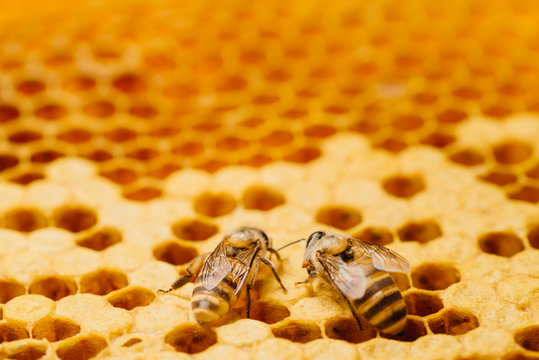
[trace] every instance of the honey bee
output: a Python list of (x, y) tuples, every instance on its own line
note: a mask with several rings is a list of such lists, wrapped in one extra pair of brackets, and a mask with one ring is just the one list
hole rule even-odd
[(180, 276), (171, 286), (168, 290), (158, 290), (164, 293), (180, 288), (196, 276), (195, 284), (191, 299), (192, 312), (195, 319), (200, 324), (213, 322), (228, 312), (238, 299), (241, 290), (246, 284), (247, 306), (247, 317), (250, 318), (250, 307), (251, 303), (250, 292), (255, 280), (260, 262), (270, 267), (276, 279), (285, 293), (287, 291), (276, 272), (274, 264), (264, 256), (274, 253), (280, 261), (279, 253), (271, 247), (271, 241), (262, 230), (252, 227), (242, 227), (225, 236), (212, 253), (203, 254), (189, 262), (184, 270), (188, 273)]
[(389, 249), (383, 246), (372, 244), (337, 233), (327, 233), (319, 231), (311, 234), (307, 241), (303, 267), (307, 268), (308, 278), (298, 284), (307, 283), (319, 275), (333, 285), (343, 296), (359, 326), (362, 329), (358, 314), (362, 316), (371, 324), (384, 333), (392, 335), (398, 335), (402, 333), (406, 322), (407, 312), (404, 300), (395, 282), (388, 272), (397, 272), (406, 273), (410, 271), (410, 265), (406, 259)]

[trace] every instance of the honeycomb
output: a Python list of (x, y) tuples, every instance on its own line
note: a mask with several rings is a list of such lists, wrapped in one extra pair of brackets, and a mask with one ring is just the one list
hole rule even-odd
[[(539, 27), (539, 3), (533, 0), (375, 1), (196, 0), (179, 3), (172, 0), (68, 1), (0, 0), (0, 38), (0, 358), (17, 359), (399, 359), (512, 360), (539, 359)], [(360, 332), (345, 303), (332, 288), (316, 282), (309, 286), (294, 286), (307, 275), (301, 268), (303, 245), (283, 249), (279, 273), (289, 291), (285, 295), (271, 278), (256, 282), (250, 319), (246, 318), (244, 299), (214, 327), (202, 327), (191, 321), (189, 299), (193, 284), (166, 295), (156, 291), (169, 286), (191, 259), (214, 248), (223, 235), (243, 224), (263, 228), (278, 247), (323, 228), (343, 231), (363, 240), (388, 246), (406, 257), (413, 267), (410, 275), (397, 277), (409, 314), (404, 334), (388, 338), (365, 322)]]

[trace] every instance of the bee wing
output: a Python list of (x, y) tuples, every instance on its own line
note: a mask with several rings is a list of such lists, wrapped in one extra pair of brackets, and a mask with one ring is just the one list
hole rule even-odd
[[(233, 280), (237, 285), (233, 293), (234, 295), (238, 295), (246, 281), (249, 276), (250, 271), (255, 257), (260, 247), (254, 247), (249, 249), (244, 250), (237, 254), (234, 260), (232, 271)], [(257, 276), (254, 273), (253, 276)]]
[(353, 239), (353, 243), (366, 252), (366, 255), (370, 257), (374, 265), (377, 269), (389, 272), (397, 272), (406, 273), (410, 271), (410, 265), (405, 258), (386, 247), (379, 245), (368, 243), (364, 241), (356, 239)]
[(201, 271), (201, 281), (203, 286), (207, 289), (212, 289), (230, 273), (232, 269), (232, 265), (230, 261), (226, 255), (226, 246), (222, 241), (210, 255), (209, 255), (204, 264)]
[(364, 270), (359, 266), (353, 264), (355, 263), (346, 263), (339, 257), (328, 255), (319, 255), (318, 259), (324, 267), (328, 273), (329, 278), (342, 294), (349, 298), (356, 299), (362, 298), (365, 293), (365, 288), (366, 284)]

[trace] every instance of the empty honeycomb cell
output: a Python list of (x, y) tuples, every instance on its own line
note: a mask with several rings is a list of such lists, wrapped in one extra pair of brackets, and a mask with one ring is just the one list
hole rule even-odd
[(182, 168), (182, 166), (177, 164), (170, 163), (166, 163), (156, 168), (150, 169), (148, 170), (147, 175), (154, 178), (159, 179), (166, 179), (166, 178)]
[(500, 171), (494, 170), (480, 176), (481, 181), (482, 180), (496, 185), (503, 186), (515, 183), (517, 181), (517, 177), (515, 174), (501, 170)]
[(334, 227), (342, 230), (346, 230), (351, 228), (357, 225), (362, 221), (362, 217), (361, 213), (357, 210), (353, 208), (345, 206), (326, 206), (318, 210), (315, 216), (315, 220), (320, 223)]
[(14, 298), (18, 296), (24, 295), (26, 293), (26, 289), (24, 285), (14, 280), (0, 280), (0, 303), (4, 304)]
[(55, 150), (41, 150), (43, 151), (38, 151), (34, 153), (30, 156), (30, 161), (34, 163), (49, 163), (54, 161), (60, 158), (65, 156), (64, 154)]
[(177, 351), (192, 354), (198, 353), (205, 350), (216, 343), (217, 343), (217, 334), (210, 328), (200, 326), (202, 325), (191, 323), (185, 323), (178, 326), (166, 334), (164, 338), (165, 343), (169, 344)]
[(44, 105), (35, 109), (34, 114), (37, 117), (44, 120), (58, 120), (67, 116), (69, 111), (61, 105), (57, 104), (47, 104), (49, 105)]
[(158, 111), (154, 106), (146, 104), (135, 104), (130, 107), (128, 112), (132, 115), (139, 118), (150, 118), (154, 117), (159, 113)]
[(75, 233), (89, 229), (97, 223), (97, 215), (93, 209), (83, 206), (73, 206), (64, 206), (59, 208), (54, 211), (53, 216), (54, 223), (56, 227), (62, 228)]
[(294, 342), (302, 343), (306, 343), (321, 338), (321, 332), (319, 327), (317, 323), (313, 321), (305, 320), (286, 320), (273, 326), (271, 330), (274, 336), (281, 338), (285, 338)]
[(10, 181), (23, 185), (27, 185), (35, 181), (40, 180), (46, 178), (43, 174), (39, 172), (29, 171), (30, 172), (25, 172), (19, 175), (13, 176), (15, 177), (10, 178)]
[(383, 180), (382, 185), (383, 189), (389, 194), (401, 198), (408, 198), (412, 197), (421, 191), (425, 189), (425, 185), (423, 180), (421, 176), (417, 175), (394, 175)]
[(122, 195), (127, 199), (140, 202), (145, 202), (150, 201), (162, 196), (162, 190), (158, 188), (150, 186), (143, 186), (130, 190), (125, 190)]
[(200, 132), (209, 133), (219, 129), (223, 126), (223, 125), (216, 121), (205, 121), (207, 122), (203, 122), (196, 124), (193, 125), (193, 129)]
[(129, 168), (125, 167), (118, 167), (110, 170), (102, 171), (100, 175), (118, 184), (122, 185), (126, 185), (132, 183), (138, 179), (137, 173), (133, 170)]
[(7, 342), (15, 341), (17, 340), (29, 338), (29, 333), (25, 328), (12, 323), (1, 322), (0, 325), (0, 343)]
[(519, 252), (524, 250), (524, 245), (522, 241), (516, 234), (509, 232), (490, 232), (479, 237), (478, 244), (482, 251), (487, 253), (501, 256), (510, 257), (514, 255)]
[(122, 288), (128, 285), (128, 280), (126, 275), (121, 271), (110, 269), (100, 269), (84, 275), (80, 280), (80, 293), (89, 293), (97, 295), (105, 295), (111, 292)]
[(317, 124), (319, 125), (313, 125), (305, 129), (304, 132), (307, 137), (320, 138), (326, 138), (331, 136), (335, 134), (337, 131), (334, 127), (327, 125), (321, 124)]
[(383, 149), (392, 153), (398, 153), (408, 147), (408, 144), (404, 141), (400, 139), (396, 138), (387, 138), (380, 141), (375, 144), (375, 147)]
[(156, 150), (152, 148), (139, 148), (126, 153), (125, 156), (128, 158), (140, 161), (150, 161), (158, 157), (160, 153)]
[(15, 360), (37, 360), (42, 358), (46, 355), (47, 349), (47, 344), (41, 343), (42, 344), (36, 343), (29, 343), (19, 347), (15, 351), (10, 351), (8, 358)]
[(408, 317), (403, 333), (396, 335), (392, 335), (380, 333), (382, 337), (401, 341), (412, 342), (423, 336), (427, 335), (427, 330), (423, 320)]
[(415, 103), (423, 105), (429, 105), (435, 103), (438, 99), (438, 95), (434, 93), (423, 92), (419, 92), (411, 96), (411, 98)]
[(107, 118), (111, 116), (115, 113), (116, 109), (114, 105), (110, 102), (105, 100), (98, 100), (84, 105), (82, 109), (83, 113), (89, 116), (99, 118)]
[(269, 81), (272, 82), (284, 82), (289, 81), (292, 77), (292, 75), (288, 72), (282, 69), (276, 69), (272, 71), (271, 71), (267, 74), (265, 78)]
[(146, 85), (142, 78), (135, 74), (122, 74), (115, 78), (112, 83), (114, 87), (122, 92), (129, 93), (135, 93), (140, 92), (146, 90)]
[(228, 136), (217, 140), (216, 145), (217, 150), (222, 151), (236, 151), (244, 148), (248, 146), (249, 142), (243, 139), (233, 136)]
[(532, 247), (532, 248), (539, 249), (539, 225), (537, 225), (533, 227), (528, 231), (527, 236), (529, 243)]
[[(267, 94), (263, 94), (256, 96), (252, 99), (252, 103), (256, 105), (270, 105), (275, 103), (279, 101), (279, 97)], [(249, 127), (254, 127), (252, 126), (246, 125)]]
[(508, 196), (510, 199), (524, 201), (532, 203), (536, 203), (539, 202), (539, 188), (535, 186), (529, 185), (523, 185), (523, 186), (514, 191), (509, 193)]
[(13, 133), (8, 136), (9, 141), (13, 143), (19, 144), (23, 144), (37, 141), (42, 139), (42, 134), (39, 132), (31, 130), (20, 130), (18, 131)]
[(64, 89), (70, 92), (75, 92), (86, 91), (91, 89), (96, 85), (96, 81), (90, 77), (81, 75), (65, 80), (62, 85)]
[(57, 316), (49, 316), (37, 321), (32, 328), (32, 337), (38, 339), (45, 339), (51, 342), (54, 342), (75, 336), (80, 332), (80, 326), (69, 319)]
[(398, 237), (403, 241), (417, 241), (421, 243), (425, 243), (435, 239), (442, 235), (442, 230), (439, 224), (435, 221), (431, 219), (426, 220), (409, 222), (397, 229)]
[(190, 156), (195, 156), (202, 153), (204, 150), (204, 146), (202, 143), (198, 142), (190, 141), (192, 142), (187, 142), (185, 143), (172, 148), (171, 151), (172, 154)]
[(484, 115), (495, 118), (500, 119), (501, 119), (505, 118), (509, 116), (514, 112), (511, 108), (503, 106), (497, 105), (491, 105), (491, 106), (483, 108), (482, 111)]
[(457, 123), (464, 121), (468, 116), (466, 112), (456, 109), (452, 108), (444, 110), (437, 115), (437, 120), (442, 123), (454, 124)]
[(250, 312), (250, 318), (256, 320), (261, 321), (268, 324), (273, 324), (278, 322), (290, 316), (290, 310), (285, 306), (277, 302), (273, 301), (257, 301), (252, 304)]
[(169, 241), (156, 245), (153, 249), (153, 257), (157, 260), (166, 262), (173, 265), (182, 265), (187, 263), (193, 259), (198, 256), (198, 252), (196, 248), (184, 246), (177, 242), (173, 241)]
[(461, 277), (459, 271), (451, 265), (446, 263), (424, 263), (413, 269), (411, 274), (413, 286), (419, 289), (430, 290), (443, 290), (447, 288), (451, 285), (459, 282)]
[(356, 132), (367, 135), (375, 133), (380, 129), (380, 125), (376, 122), (371, 120), (360, 120), (362, 121), (355, 122), (350, 125), (349, 125), (348, 129), (351, 131)]
[(84, 152), (81, 156), (95, 162), (101, 163), (104, 162), (111, 160), (114, 156), (109, 152), (105, 150), (101, 149), (97, 149), (89, 152)]
[(89, 141), (92, 137), (92, 133), (84, 128), (72, 128), (57, 135), (57, 138), (65, 142), (76, 144), (83, 143)]
[(195, 168), (205, 171), (212, 174), (229, 165), (228, 163), (219, 159), (211, 159), (213, 160), (204, 161), (201, 163), (196, 165)]
[(517, 343), (524, 348), (532, 351), (539, 352), (539, 326), (534, 325), (519, 330), (515, 333), (514, 338)]
[(17, 119), (20, 115), (20, 111), (15, 107), (11, 105), (7, 104), (0, 104), (0, 123), (4, 123)]
[(137, 307), (142, 306), (147, 306), (155, 299), (155, 295), (152, 291), (142, 287), (128, 287), (116, 291), (111, 293), (107, 296), (107, 301), (114, 306), (120, 308), (127, 310), (131, 310)]
[(472, 87), (466, 86), (464, 86), (453, 90), (453, 95), (459, 98), (467, 100), (475, 100), (480, 99), (482, 95), (481, 91)]
[(167, 97), (179, 99), (183, 99), (192, 97), (198, 95), (199, 91), (195, 86), (188, 84), (171, 84), (173, 85), (166, 86), (163, 90), (163, 94)]
[(9, 229), (11, 229), (22, 232), (31, 232), (44, 227), (48, 226), (48, 221), (46, 217), (40, 210), (33, 208), (17, 208), (10, 210), (4, 214), (4, 226)]
[(376, 337), (377, 331), (373, 326), (368, 323), (362, 318), (360, 318), (363, 330), (360, 329), (355, 319), (353, 318), (334, 317), (325, 321), (323, 326), (325, 335), (329, 338), (343, 340), (352, 343), (361, 343)]
[(45, 90), (46, 86), (44, 83), (38, 80), (32, 80), (27, 80), (20, 82), (16, 85), (16, 90), (21, 94), (29, 96), (34, 95), (41, 92)]
[(237, 76), (235, 77), (231, 77), (226, 79), (218, 86), (216, 90), (220, 92), (229, 92), (240, 91), (246, 88), (248, 84), (248, 82), (244, 79), (241, 77)]
[(257, 168), (261, 167), (272, 162), (273, 160), (274, 159), (269, 156), (264, 154), (256, 154), (248, 158), (240, 160), (239, 164)]
[(137, 133), (134, 131), (126, 127), (116, 127), (118, 128), (113, 128), (113, 129), (104, 133), (104, 136), (108, 139), (114, 142), (120, 143), (131, 140), (137, 137)]
[(433, 333), (438, 334), (459, 335), (464, 334), (478, 327), (479, 323), (478, 319), (470, 312), (453, 309), (447, 309), (428, 319), (428, 323), (429, 327)]
[(213, 236), (218, 232), (218, 228), (215, 224), (196, 219), (184, 219), (176, 222), (172, 225), (172, 231), (174, 235), (181, 239), (195, 241), (200, 241), (205, 240)]
[(261, 143), (268, 146), (281, 146), (291, 142), (294, 138), (294, 137), (292, 133), (285, 130), (276, 130), (259, 139)]
[[(535, 179), (539, 179), (539, 163), (532, 168), (526, 171), (526, 175), (530, 178)], [(1, 169), (1, 164), (0, 167)]]
[(116, 229), (111, 227), (105, 227), (87, 235), (82, 237), (76, 240), (77, 245), (98, 251), (101, 251), (122, 241), (122, 233)]
[(443, 304), (441, 300), (438, 295), (434, 293), (422, 292), (410, 292), (405, 294), (404, 298), (409, 315), (426, 316), (435, 313), (443, 309)]
[(194, 198), (194, 210), (200, 214), (205, 215), (211, 217), (218, 217), (226, 215), (230, 213), (235, 209), (236, 205), (235, 199), (231, 196), (225, 193), (204, 193)]
[(128, 340), (123, 344), (122, 343), (122, 347), (130, 347), (137, 344), (142, 342), (142, 340), (138, 338), (132, 338)]
[(526, 160), (532, 155), (533, 151), (531, 146), (527, 143), (520, 141), (513, 140), (515, 141), (508, 141), (495, 145), (492, 149), (493, 154), (496, 161), (501, 164), (505, 165), (509, 165), (518, 163)]
[(42, 295), (56, 301), (70, 295), (76, 294), (77, 290), (77, 286), (76, 281), (69, 277), (53, 276), (48, 276), (46, 277), (39, 277), (35, 279), (30, 283), (28, 291), (29, 294), (35, 294)]
[(56, 354), (60, 360), (87, 360), (94, 357), (107, 347), (107, 341), (103, 336), (92, 334), (87, 334), (89, 335), (78, 336), (74, 338), (70, 338), (63, 341), (59, 344), (56, 350)]
[(396, 129), (403, 131), (408, 131), (415, 130), (419, 128), (424, 125), (424, 120), (420, 116), (414, 115), (408, 114), (410, 115), (401, 115), (393, 119), (392, 126)]
[(245, 209), (251, 210), (255, 210), (268, 211), (272, 209), (285, 203), (285, 197), (281, 193), (276, 190), (272, 188), (261, 186), (252, 186), (243, 191), (242, 197), (242, 204)]
[(384, 246), (393, 242), (393, 234), (388, 230), (384, 228), (378, 227), (368, 227), (353, 235), (353, 237), (369, 243), (380, 245)]
[(16, 166), (18, 165), (19, 161), (19, 159), (15, 156), (11, 154), (6, 154), (0, 153), (0, 172)]
[(455, 142), (456, 138), (453, 135), (445, 133), (439, 132), (434, 132), (420, 140), (420, 143), (438, 148), (444, 148)]
[(299, 108), (294, 108), (287, 110), (279, 115), (282, 117), (286, 119), (298, 119), (306, 116), (308, 113), (307, 111)]
[(472, 149), (464, 149), (454, 153), (450, 155), (450, 160), (458, 164), (469, 167), (479, 165), (485, 162), (485, 158), (481, 153), (476, 150)]
[(181, 128), (176, 126), (170, 125), (160, 127), (152, 128), (148, 133), (150, 136), (158, 138), (166, 138), (174, 136), (180, 133), (182, 130)]

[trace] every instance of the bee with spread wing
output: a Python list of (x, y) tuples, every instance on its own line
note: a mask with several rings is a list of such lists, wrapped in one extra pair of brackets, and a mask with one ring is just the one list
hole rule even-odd
[(185, 268), (187, 274), (179, 277), (168, 290), (159, 290), (166, 293), (181, 287), (196, 277), (195, 284), (191, 299), (193, 316), (198, 323), (208, 323), (216, 320), (228, 312), (237, 300), (244, 285), (246, 285), (247, 297), (247, 317), (250, 317), (250, 292), (255, 280), (258, 270), (259, 262), (269, 266), (283, 290), (286, 291), (271, 261), (265, 257), (269, 253), (274, 253), (279, 260), (278, 252), (271, 247), (271, 241), (262, 230), (252, 227), (242, 227), (225, 236), (212, 253), (204, 253), (191, 261)]
[(358, 315), (362, 315), (367, 321), (382, 332), (392, 335), (397, 335), (403, 332), (406, 321), (407, 311), (404, 300), (395, 282), (388, 272), (397, 272), (406, 273), (410, 271), (410, 265), (406, 259), (389, 249), (383, 246), (372, 244), (337, 233), (327, 233), (319, 231), (311, 234), (307, 241), (303, 267), (307, 269), (309, 276), (303, 283), (309, 282), (315, 277), (320, 276), (330, 283), (339, 291), (346, 301), (360, 328), (362, 328)]

